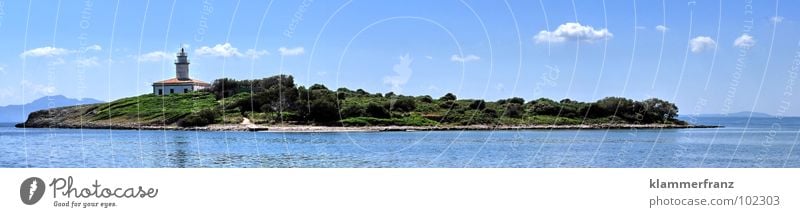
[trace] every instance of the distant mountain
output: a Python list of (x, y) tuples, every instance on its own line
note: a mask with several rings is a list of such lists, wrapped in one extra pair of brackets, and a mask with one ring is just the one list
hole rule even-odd
[(46, 96), (35, 100), (30, 103), (24, 105), (25, 113), (23, 115), (23, 105), (9, 105), (0, 107), (0, 123), (7, 123), (11, 122), (15, 123), (24, 122), (27, 118), (29, 113), (44, 109), (61, 107), (66, 106), (100, 103), (104, 102), (99, 100), (89, 98), (77, 99), (68, 98), (61, 95), (55, 96)]
[(754, 117), (772, 117), (772, 115), (764, 113), (757, 112), (741, 111), (743, 112), (739, 112), (724, 114), (701, 114), (696, 116), (699, 117), (751, 117), (751, 113), (753, 118)]

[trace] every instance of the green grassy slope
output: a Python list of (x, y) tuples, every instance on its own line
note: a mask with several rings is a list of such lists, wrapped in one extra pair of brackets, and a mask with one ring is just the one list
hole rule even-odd
[(194, 92), (186, 94), (179, 94), (164, 96), (158, 96), (153, 94), (149, 94), (120, 99), (109, 103), (99, 104), (85, 115), (84, 119), (90, 121), (116, 123), (122, 123), (129, 122), (153, 125), (168, 125), (174, 123), (191, 114), (206, 109), (215, 109), (219, 104), (212, 94), (204, 92)]

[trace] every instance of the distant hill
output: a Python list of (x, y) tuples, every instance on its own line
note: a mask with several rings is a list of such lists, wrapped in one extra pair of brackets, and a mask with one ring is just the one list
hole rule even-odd
[(751, 113), (753, 118), (754, 117), (772, 117), (772, 115), (764, 113), (757, 112), (741, 111), (743, 112), (739, 112), (724, 114), (701, 114), (696, 116), (699, 117), (751, 117)]
[(39, 110), (69, 106), (88, 104), (102, 103), (104, 101), (89, 98), (77, 99), (68, 98), (62, 95), (58, 95), (54, 96), (46, 96), (35, 100), (30, 103), (24, 105), (25, 113), (23, 115), (23, 105), (9, 105), (0, 107), (0, 123), (10, 123), (8, 122), (16, 123), (23, 122), (28, 118), (28, 114)]

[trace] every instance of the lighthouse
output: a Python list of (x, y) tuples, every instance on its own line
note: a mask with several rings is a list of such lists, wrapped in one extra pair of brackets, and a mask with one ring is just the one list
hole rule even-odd
[(176, 78), (181, 81), (190, 80), (189, 75), (189, 64), (188, 58), (183, 47), (180, 51), (177, 55), (177, 58), (175, 62), (176, 70)]
[(175, 66), (175, 76), (176, 77), (169, 79), (152, 83), (153, 90), (153, 94), (160, 95), (165, 95), (187, 93), (207, 88), (211, 85), (210, 84), (200, 80), (192, 79), (189, 74), (189, 64), (188, 55), (182, 47), (176, 55)]

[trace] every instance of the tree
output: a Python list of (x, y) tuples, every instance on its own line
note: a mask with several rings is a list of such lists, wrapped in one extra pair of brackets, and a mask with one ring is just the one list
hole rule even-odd
[(497, 111), (493, 109), (489, 108), (487, 108), (483, 110), (483, 113), (488, 117), (492, 118), (496, 118), (497, 116)]
[(644, 114), (644, 119), (654, 122), (663, 121), (673, 120), (677, 116), (678, 110), (677, 106), (667, 101), (655, 98), (651, 98), (642, 102), (643, 106)]
[(428, 103), (432, 103), (433, 101), (432, 97), (428, 95), (426, 95), (418, 97), (421, 102)]
[[(207, 91), (213, 93), (217, 99), (234, 97), (238, 94), (246, 93), (251, 94), (246, 98), (240, 98), (230, 106), (226, 105), (226, 109), (233, 109), (237, 107), (242, 111), (248, 111), (258, 109), (263, 112), (283, 110), (292, 106), (298, 96), (298, 91), (294, 84), (293, 77), (289, 75), (277, 75), (255, 80), (244, 80), (238, 81), (234, 79), (226, 78), (215, 80), (211, 86)], [(269, 108), (265, 107), (266, 104)]]
[(339, 87), (341, 88), (337, 88), (336, 92), (349, 93), (354, 93), (353, 91), (349, 89), (344, 87)]
[(350, 95), (354, 94), (354, 92), (346, 88), (342, 87), (336, 90), (337, 98), (339, 100), (344, 100), (346, 99), (348, 95)]
[(486, 105), (486, 102), (483, 100), (474, 100), (470, 103), (469, 107), (470, 109), (481, 110), (485, 109)]
[(503, 115), (507, 117), (516, 118), (520, 118), (524, 112), (524, 110), (521, 104), (513, 103), (509, 103), (505, 105), (505, 110)]
[(378, 118), (386, 118), (390, 117), (390, 115), (388, 111), (382, 106), (376, 103), (369, 103), (367, 106), (365, 111), (367, 116)]
[(632, 100), (620, 97), (606, 97), (596, 102), (597, 108), (598, 109), (593, 111), (600, 114), (594, 116), (610, 116), (614, 115), (628, 119), (630, 118), (625, 116), (628, 114), (633, 114), (634, 103)]
[(291, 109), (296, 112), (296, 116), (301, 119), (295, 121), (308, 121), (311, 111), (311, 102), (316, 98), (312, 92), (312, 91), (303, 86), (299, 86), (297, 89), (298, 96), (295, 101), (294, 105)]
[(582, 112), (584, 108), (585, 107), (586, 107), (585, 103), (574, 101), (568, 99), (564, 99), (559, 102), (559, 103), (562, 117), (583, 118), (586, 113)]
[(295, 87), (292, 76), (286, 76), (283, 75), (279, 76), (273, 76), (269, 78), (262, 79), (253, 99), (255, 108), (260, 108), (266, 105), (266, 106), (271, 107), (267, 110), (261, 110), (265, 112), (269, 110), (274, 111), (283, 111), (288, 110), (294, 107), (294, 104), (299, 96), (299, 88)]
[(559, 104), (549, 99), (545, 98), (541, 98), (536, 100), (528, 102), (529, 112), (535, 115), (544, 115), (555, 116), (559, 115), (560, 108)]
[(211, 87), (207, 90), (214, 94), (217, 99), (227, 98), (236, 94), (239, 90), (239, 83), (235, 79), (225, 78), (221, 78), (223, 79), (218, 79), (212, 82)]
[(453, 101), (457, 100), (457, 98), (454, 94), (450, 93), (445, 94), (444, 96), (440, 97), (440, 99), (438, 100), (445, 101)]
[(353, 103), (348, 104), (344, 105), (340, 111), (342, 118), (356, 117), (360, 117), (365, 115), (365, 107), (361, 105)]
[(338, 120), (339, 116), (339, 111), (337, 107), (335, 98), (329, 95), (321, 97), (312, 100), (311, 105), (310, 118), (315, 121), (320, 122), (330, 122)]
[(295, 87), (293, 76), (281, 74), (281, 75), (272, 76), (256, 80), (251, 81), (247, 80), (242, 81), (242, 86), (247, 86), (249, 90), (251, 88), (253, 93), (258, 93), (265, 92), (271, 89), (280, 89), (285, 90), (290, 89), (294, 89)]
[(329, 89), (325, 86), (321, 84), (313, 84), (312, 86), (307, 89), (312, 90), (327, 90)]
[(525, 103), (525, 100), (522, 98), (518, 97), (515, 97), (508, 99), (508, 103), (512, 103), (519, 104), (521, 105)]
[(458, 108), (458, 104), (455, 101), (451, 100), (446, 100), (448, 101), (444, 101), (439, 104), (439, 107), (445, 109), (456, 109)]
[(413, 111), (416, 107), (416, 102), (414, 98), (412, 97), (398, 97), (394, 102), (392, 107), (393, 109), (391, 110), (395, 110), (403, 112), (408, 112)]

